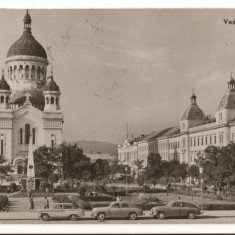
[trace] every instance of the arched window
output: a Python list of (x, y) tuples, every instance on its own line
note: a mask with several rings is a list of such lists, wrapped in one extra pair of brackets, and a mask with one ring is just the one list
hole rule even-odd
[(56, 101), (56, 105), (58, 105), (58, 102), (59, 100), (57, 96)]
[(33, 144), (35, 144), (35, 132), (36, 134), (35, 129), (34, 127), (32, 130), (33, 139), (32, 140)]
[(22, 161), (18, 161), (17, 164), (17, 174), (22, 174), (23, 172), (23, 166)]
[(51, 104), (54, 104), (54, 97), (51, 97)]
[(6, 104), (8, 104), (8, 99), (9, 99), (7, 95), (6, 97)]
[(4, 96), (1, 96), (1, 103), (4, 103)]
[(30, 134), (30, 126), (31, 125), (27, 124), (25, 126), (25, 144), (29, 144)]
[(25, 68), (25, 78), (28, 79), (29, 77), (29, 65), (26, 65)]
[(48, 105), (49, 103), (49, 98), (47, 96), (46, 101)]
[(33, 64), (31, 71), (31, 77), (34, 81), (35, 77), (35, 70), (36, 72), (35, 67)]
[(19, 67), (19, 78), (23, 78), (23, 66), (21, 64)]
[(38, 65), (37, 72), (37, 80), (40, 80), (40, 71), (41, 71), (39, 66)]
[(19, 140), (19, 144), (23, 144), (23, 128), (20, 128), (20, 133)]
[(17, 67), (15, 64), (14, 69), (13, 78), (15, 81), (16, 77)]

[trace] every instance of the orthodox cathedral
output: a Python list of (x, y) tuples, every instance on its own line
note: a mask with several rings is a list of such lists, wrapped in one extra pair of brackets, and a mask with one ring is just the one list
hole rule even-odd
[(119, 161), (129, 165), (135, 172), (137, 168), (136, 163), (137, 160), (143, 160), (143, 167), (147, 167), (147, 159), (150, 153), (159, 153), (162, 160), (167, 161), (175, 159), (182, 163), (195, 164), (198, 157), (198, 153), (211, 145), (221, 147), (226, 146), (231, 142), (235, 142), (235, 79), (231, 76), (230, 80), (227, 84), (227, 90), (224, 95), (219, 101), (215, 113), (214, 117), (206, 116), (197, 103), (197, 97), (193, 91), (190, 98), (190, 102), (188, 106), (184, 111), (178, 126), (166, 128), (160, 131), (155, 131), (146, 136), (140, 137), (130, 140), (126, 139), (123, 145), (118, 145), (118, 155)]
[(27, 10), (23, 22), (24, 26), (23, 33), (19, 39), (10, 46), (7, 55), (5, 72), (2, 72), (2, 77), (0, 81), (0, 155), (11, 165), (15, 172), (13, 173), (19, 175), (24, 174), (24, 169), (23, 165), (24, 159), (28, 157), (29, 142), (30, 136), (32, 139), (33, 149), (43, 145), (50, 147), (62, 143), (62, 136), (63, 114), (60, 107), (60, 98), (61, 92), (53, 77), (53, 71), (47, 78), (47, 67), (49, 63), (46, 52), (42, 46), (33, 36), (31, 30), (31, 18)]

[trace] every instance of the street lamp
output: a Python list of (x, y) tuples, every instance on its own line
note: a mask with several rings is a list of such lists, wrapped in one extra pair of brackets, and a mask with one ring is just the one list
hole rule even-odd
[(203, 172), (203, 166), (199, 166), (199, 170), (201, 177), (201, 197), (202, 211), (203, 213), (203, 180), (202, 176)]
[(126, 164), (125, 168), (126, 174), (126, 196), (128, 193), (128, 187), (127, 176), (128, 166)]

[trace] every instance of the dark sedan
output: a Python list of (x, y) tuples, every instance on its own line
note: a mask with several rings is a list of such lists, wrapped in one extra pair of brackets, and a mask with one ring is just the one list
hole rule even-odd
[(153, 207), (150, 212), (150, 214), (154, 216), (156, 218), (161, 219), (161, 220), (166, 218), (167, 217), (187, 217), (190, 219), (194, 219), (196, 215), (200, 215), (201, 213), (200, 209), (195, 205), (191, 203), (178, 201), (169, 202), (166, 206), (161, 206)]

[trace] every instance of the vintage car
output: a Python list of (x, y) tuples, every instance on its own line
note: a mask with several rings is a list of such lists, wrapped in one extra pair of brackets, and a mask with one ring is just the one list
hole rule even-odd
[(150, 214), (156, 218), (163, 220), (164, 219), (167, 217), (187, 217), (190, 219), (194, 219), (196, 215), (200, 215), (201, 213), (200, 209), (195, 205), (191, 203), (178, 201), (171, 201), (165, 206), (158, 206), (154, 207), (151, 209)]
[(56, 203), (55, 205), (54, 203), (53, 209), (48, 209), (40, 210), (36, 213), (38, 213), (38, 217), (45, 221), (46, 221), (52, 218), (54, 219), (57, 218), (67, 218), (74, 221), (78, 219), (78, 217), (80, 217), (84, 215), (84, 211), (82, 209), (76, 208), (75, 207), (72, 203)]
[(107, 207), (103, 207), (93, 208), (91, 215), (93, 218), (97, 218), (99, 220), (103, 220), (106, 218), (129, 218), (130, 220), (134, 220), (139, 216), (143, 215), (143, 210), (141, 209), (137, 206), (133, 204), (126, 202), (122, 201), (124, 202), (113, 202)]

